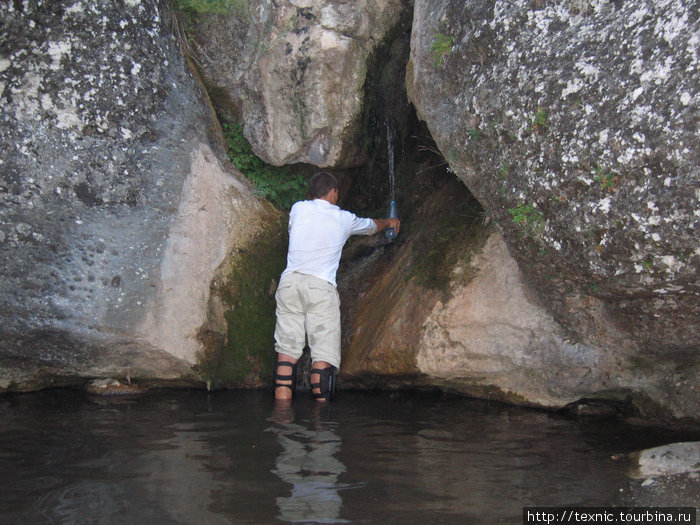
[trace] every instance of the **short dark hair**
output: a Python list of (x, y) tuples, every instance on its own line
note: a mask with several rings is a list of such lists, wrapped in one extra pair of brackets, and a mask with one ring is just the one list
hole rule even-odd
[(320, 198), (324, 196), (333, 189), (338, 189), (338, 182), (335, 176), (325, 171), (321, 171), (314, 174), (309, 181), (309, 194), (313, 199)]

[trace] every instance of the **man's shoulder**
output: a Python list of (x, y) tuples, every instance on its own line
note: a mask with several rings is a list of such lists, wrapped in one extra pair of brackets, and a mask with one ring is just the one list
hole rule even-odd
[(311, 206), (313, 201), (309, 200), (302, 200), (294, 203), (290, 209), (290, 213), (298, 212), (298, 211), (302, 210), (307, 209)]
[(341, 209), (336, 205), (322, 199), (298, 201), (292, 206), (291, 211), (300, 211), (312, 213), (317, 211), (324, 214), (330, 211), (334, 211), (344, 213), (350, 213)]

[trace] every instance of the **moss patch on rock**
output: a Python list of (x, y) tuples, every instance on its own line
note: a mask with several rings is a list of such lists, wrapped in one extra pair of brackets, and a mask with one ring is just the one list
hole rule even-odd
[[(426, 220), (433, 224), (427, 224), (417, 232), (416, 248), (420, 250), (421, 256), (416, 258), (408, 278), (415, 278), (417, 283), (424, 288), (435, 290), (448, 291), (455, 276), (455, 268), (460, 262), (463, 269), (467, 267), (472, 254), (477, 252), (482, 246), (487, 236), (483, 221), (483, 210), (477, 201), (468, 192), (463, 191), (460, 199), (454, 198), (449, 193), (437, 201), (439, 205), (447, 207), (446, 213)], [(463, 277), (469, 279), (469, 274)]]
[(285, 223), (283, 216), (278, 216), (262, 228), (259, 234), (244, 247), (232, 253), (220, 271), (220, 275), (212, 285), (212, 304), (219, 304), (219, 325), (216, 329), (209, 327), (200, 330), (199, 337), (205, 349), (200, 356), (197, 371), (210, 388), (238, 386), (259, 386), (271, 379), (274, 359), (275, 292), (279, 276), (284, 268), (287, 242)]

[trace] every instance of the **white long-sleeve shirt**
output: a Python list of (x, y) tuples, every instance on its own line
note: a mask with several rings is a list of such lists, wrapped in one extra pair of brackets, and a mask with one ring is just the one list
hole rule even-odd
[(336, 285), (336, 275), (343, 247), (348, 238), (353, 235), (372, 235), (378, 230), (376, 224), (371, 218), (360, 218), (323, 199), (316, 199), (296, 202), (291, 208), (289, 222), (289, 246), (287, 260), (287, 266), (282, 275), (293, 272), (315, 276)]

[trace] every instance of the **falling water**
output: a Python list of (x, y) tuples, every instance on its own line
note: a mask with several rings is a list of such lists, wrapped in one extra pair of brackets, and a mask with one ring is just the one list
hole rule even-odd
[(387, 135), (388, 170), (389, 174), (389, 191), (390, 201), (395, 201), (395, 154), (394, 150), (395, 146), (395, 131), (390, 121), (387, 119), (386, 123)]

